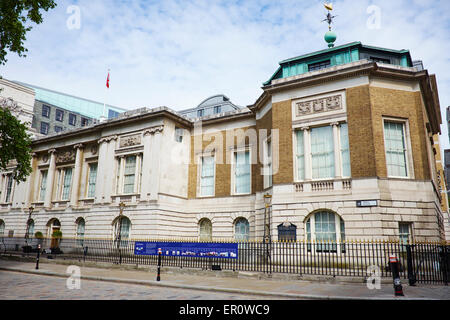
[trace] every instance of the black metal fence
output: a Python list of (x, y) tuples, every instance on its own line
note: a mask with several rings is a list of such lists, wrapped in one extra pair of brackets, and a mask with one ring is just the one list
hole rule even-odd
[[(293, 241), (264, 243), (255, 241), (238, 242), (238, 255), (237, 259), (214, 257), (163, 256), (163, 266), (209, 269), (214, 268), (224, 270), (277, 273), (359, 277), (363, 278), (373, 275), (368, 273), (368, 268), (378, 271), (380, 277), (392, 277), (389, 265), (389, 256), (394, 255), (400, 260), (400, 276), (412, 283), (448, 284), (450, 277), (450, 245), (442, 243), (415, 243), (406, 245), (398, 242), (366, 241), (348, 241), (339, 243), (331, 242), (311, 242)], [(43, 251), (43, 256), (49, 256), (55, 259), (71, 259), (86, 261), (106, 262), (120, 264), (147, 265), (157, 265), (157, 256), (134, 255), (135, 241), (143, 240), (123, 240), (119, 242), (112, 240), (86, 239), (28, 239), (26, 244), (24, 238), (6, 238), (0, 238), (0, 254), (36, 255), (38, 243)], [(158, 242), (155, 240), (144, 240), (150, 242)]]

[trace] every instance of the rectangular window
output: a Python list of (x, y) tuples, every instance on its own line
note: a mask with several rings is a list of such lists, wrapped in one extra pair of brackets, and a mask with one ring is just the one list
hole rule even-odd
[(404, 123), (385, 121), (384, 124), (384, 132), (386, 155), (386, 161), (388, 173), (389, 176), (402, 177), (407, 177), (408, 174), (407, 169), (407, 152), (405, 138), (405, 129)]
[(136, 172), (136, 156), (128, 156), (125, 161), (124, 178), (123, 193), (125, 194), (134, 193), (135, 176)]
[(47, 135), (49, 131), (49, 124), (45, 122), (41, 122), (41, 126), (40, 131), (41, 134)]
[(61, 200), (68, 200), (70, 196), (71, 183), (72, 175), (72, 168), (67, 168), (62, 171), (63, 173), (63, 180), (62, 189)]
[(340, 125), (340, 145), (342, 164), (342, 176), (345, 177), (350, 177), (351, 175), (350, 158), (349, 146), (348, 131), (348, 127), (347, 123), (344, 123)]
[(42, 116), (48, 118), (50, 117), (50, 106), (44, 105), (42, 105)]
[(82, 126), (87, 126), (89, 124), (89, 120), (87, 118), (83, 118), (82, 116), (81, 121), (81, 126), (84, 127)]
[(304, 180), (305, 178), (305, 163), (304, 142), (304, 132), (303, 130), (299, 130), (296, 132), (297, 136), (297, 147), (296, 151), (297, 167), (297, 179), (300, 180)]
[(214, 109), (214, 113), (217, 114), (221, 112), (221, 106), (215, 106)]
[(63, 121), (64, 112), (62, 110), (56, 109), (55, 116), (55, 120), (61, 122)]
[(265, 144), (264, 161), (264, 188), (268, 188), (272, 186), (272, 173), (273, 175), (272, 167), (272, 149), (271, 140), (267, 140)]
[(109, 109), (108, 112), (108, 118), (110, 119), (115, 118), (119, 116), (119, 112), (117, 112), (113, 110)]
[(98, 164), (96, 163), (92, 163), (90, 164), (89, 165), (89, 173), (88, 182), (87, 197), (90, 198), (94, 198), (95, 196), (96, 179), (97, 175), (97, 170)]
[(41, 171), (41, 181), (39, 195), (39, 201), (43, 202), (44, 201), (45, 201), (46, 186), (47, 182), (47, 176), (48, 172), (46, 169), (45, 171)]
[(183, 138), (183, 129), (178, 127), (175, 127), (175, 141), (178, 142), (182, 142)]
[(411, 243), (411, 223), (399, 223), (399, 237), (400, 243), (404, 244)]
[(56, 133), (62, 132), (63, 130), (63, 128), (59, 126), (55, 126), (54, 129)]
[(215, 172), (214, 174), (215, 169), (215, 165), (214, 156), (206, 156), (202, 157), (200, 182), (200, 196), (213, 196), (214, 194)]
[(316, 62), (318, 63), (313, 63), (308, 65), (308, 71), (313, 71), (323, 69), (331, 66), (331, 61), (329, 60), (325, 60), (327, 61)]
[(248, 150), (243, 152), (235, 152), (234, 156), (235, 164), (235, 190), (234, 190), (236, 194), (245, 194), (251, 192), (251, 176), (250, 153)]
[(6, 190), (5, 203), (9, 203), (11, 200), (12, 189), (13, 183), (13, 179), (14, 181), (12, 174), (8, 174), (7, 176), (6, 185)]
[(204, 111), (205, 110), (201, 109), (197, 111), (197, 117), (202, 117), (204, 115)]
[(69, 124), (73, 126), (77, 125), (76, 124), (76, 115), (71, 113), (69, 113)]
[(313, 179), (333, 178), (335, 174), (334, 159), (334, 153), (333, 130), (331, 126), (324, 126), (324, 127), (311, 128), (311, 154), (312, 176)]
[(376, 57), (371, 56), (370, 59), (371, 61), (376, 62), (388, 64), (390, 64), (390, 60), (389, 59)]

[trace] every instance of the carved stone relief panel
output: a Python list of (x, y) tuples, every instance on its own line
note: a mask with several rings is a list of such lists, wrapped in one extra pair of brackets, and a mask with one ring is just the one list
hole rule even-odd
[(343, 109), (342, 100), (342, 95), (336, 95), (334, 96), (314, 99), (307, 101), (296, 102), (295, 104), (296, 112), (296, 116), (308, 115), (312, 115), (312, 114)]
[(140, 145), (141, 143), (141, 134), (136, 134), (129, 136), (121, 137), (120, 140), (119, 148), (129, 147), (131, 146)]

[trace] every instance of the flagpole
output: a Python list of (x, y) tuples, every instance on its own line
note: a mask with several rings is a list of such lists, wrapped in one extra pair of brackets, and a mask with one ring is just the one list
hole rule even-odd
[(105, 98), (104, 103), (103, 112), (102, 116), (104, 120), (108, 119), (106, 117), (106, 104), (107, 100), (106, 102), (108, 96), (109, 82), (110, 73), (110, 69), (108, 69), (107, 81), (106, 88)]

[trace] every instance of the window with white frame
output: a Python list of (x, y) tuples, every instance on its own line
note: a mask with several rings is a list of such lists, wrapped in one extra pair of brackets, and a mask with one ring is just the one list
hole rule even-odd
[(85, 226), (85, 221), (83, 218), (79, 218), (77, 221), (77, 230), (76, 235), (78, 244), (82, 246), (84, 245)]
[(11, 201), (12, 192), (13, 188), (13, 180), (14, 182), (13, 176), (12, 174), (8, 174), (6, 175), (5, 184), (5, 195), (4, 202), (6, 203), (10, 203)]
[(405, 131), (405, 122), (400, 122), (388, 120), (384, 120), (384, 135), (385, 145), (386, 161), (388, 176), (401, 177), (408, 177), (408, 159), (406, 138)]
[(123, 216), (118, 218), (117, 218), (115, 223), (114, 226), (114, 230), (113, 230), (116, 243), (117, 246), (117, 241), (119, 241), (119, 232), (118, 228), (120, 228), (120, 247), (125, 247), (128, 245), (128, 241), (130, 236), (131, 228), (131, 222), (127, 217)]
[[(306, 234), (308, 243), (308, 251), (311, 251), (311, 241), (315, 242), (314, 250), (317, 252), (336, 252), (338, 244), (345, 240), (345, 226), (344, 222), (339, 215), (329, 211), (319, 211), (312, 214), (306, 221)], [(341, 250), (344, 251), (345, 247), (341, 245)]]
[(33, 238), (34, 234), (35, 224), (33, 219), (29, 219), (27, 223), (28, 234), (28, 238)]
[(295, 136), (296, 140), (295, 147), (295, 155), (296, 181), (302, 181), (306, 179), (311, 179), (315, 180), (324, 179), (330, 179), (338, 177), (351, 177), (349, 144), (347, 123), (341, 123), (339, 126), (337, 123), (332, 126), (328, 125), (310, 128), (304, 128), (295, 131)]
[(72, 172), (73, 168), (71, 167), (65, 167), (63, 168), (59, 168), (57, 177), (58, 181), (57, 186), (57, 200), (69, 200), (70, 196), (72, 177)]
[(247, 194), (251, 192), (251, 172), (250, 153), (249, 149), (244, 151), (235, 151), (234, 154), (234, 194)]
[(264, 188), (268, 188), (272, 186), (273, 165), (272, 162), (273, 162), (272, 157), (272, 144), (270, 139), (269, 139), (265, 141), (264, 152)]
[(245, 241), (249, 240), (249, 223), (247, 219), (241, 217), (236, 220), (235, 223), (234, 228), (235, 226), (235, 240), (238, 241)]
[(142, 169), (142, 154), (132, 154), (134, 155), (123, 156), (118, 159), (117, 182), (117, 194), (131, 194), (140, 192), (140, 185)]
[(340, 149), (341, 153), (342, 169), (342, 176), (345, 177), (351, 177), (350, 156), (349, 144), (348, 131), (348, 124), (343, 122), (340, 126)]
[(200, 196), (213, 196), (215, 189), (215, 161), (214, 156), (201, 156), (200, 181)]
[(87, 193), (86, 197), (89, 198), (93, 198), (95, 197), (96, 181), (97, 177), (97, 173), (98, 163), (90, 163), (89, 166), (89, 171), (87, 185)]
[(412, 239), (411, 234), (411, 223), (407, 222), (400, 222), (399, 225), (399, 237), (400, 243), (405, 244), (411, 243)]
[(0, 237), (4, 237), (5, 231), (5, 224), (3, 220), (0, 220)]
[(305, 160), (304, 139), (304, 130), (298, 130), (296, 131), (297, 137), (296, 159), (297, 165), (297, 179), (300, 180), (304, 180), (305, 178)]
[(39, 195), (39, 201), (41, 202), (45, 201), (45, 199), (47, 180), (48, 170), (41, 170), (40, 184)]
[(335, 177), (334, 158), (333, 128), (330, 126), (311, 128), (311, 159), (312, 175), (312, 179), (318, 179), (331, 178)]

